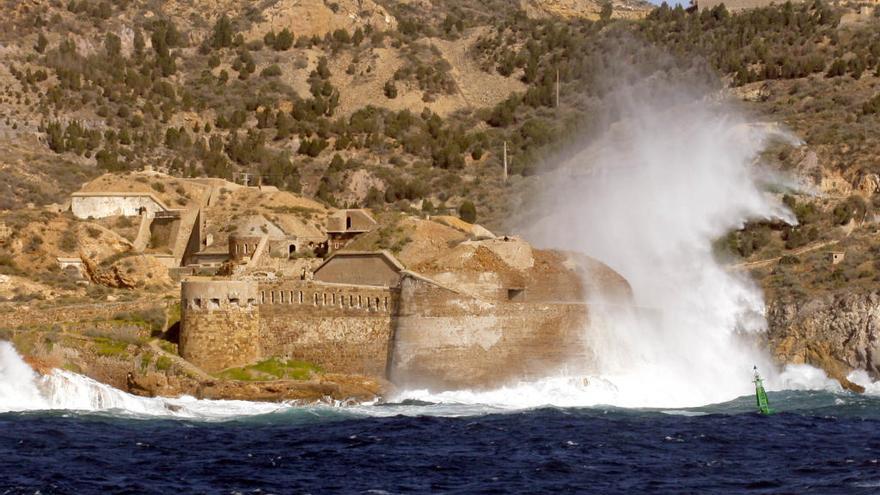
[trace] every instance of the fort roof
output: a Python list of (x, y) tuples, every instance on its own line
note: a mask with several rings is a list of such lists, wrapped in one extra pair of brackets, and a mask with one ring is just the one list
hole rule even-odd
[(267, 235), (274, 238), (287, 236), (279, 227), (260, 214), (246, 217), (237, 224), (234, 234), (240, 236), (262, 236)]
[(399, 285), (404, 267), (392, 254), (384, 251), (344, 251), (335, 253), (329, 257), (313, 271), (313, 280), (341, 284), (381, 286), (388, 287), (395, 287)]
[(328, 217), (327, 222), (327, 233), (359, 233), (371, 231), (378, 223), (366, 209), (343, 209), (335, 212)]
[(394, 257), (391, 253), (386, 250), (382, 250), (378, 251), (339, 251), (335, 252), (325, 259), (314, 271), (316, 272), (336, 258), (351, 257), (357, 257), (378, 256), (387, 260), (398, 271), (405, 271), (406, 269), (403, 264)]

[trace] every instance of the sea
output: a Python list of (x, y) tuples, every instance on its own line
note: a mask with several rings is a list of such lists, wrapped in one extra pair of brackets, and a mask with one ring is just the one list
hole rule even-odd
[(843, 494), (880, 493), (880, 396), (832, 389), (770, 391), (769, 399), (776, 412), (768, 416), (757, 414), (753, 395), (698, 407), (652, 408), (540, 404), (539, 389), (526, 386), (502, 402), (491, 395), (449, 395), (411, 394), (416, 397), (369, 403), (286, 404), (135, 397), (70, 372), (58, 371), (48, 377), (36, 377), (8, 346), (0, 345), (0, 494), (273, 494), (524, 493), (675, 494), (738, 493)]

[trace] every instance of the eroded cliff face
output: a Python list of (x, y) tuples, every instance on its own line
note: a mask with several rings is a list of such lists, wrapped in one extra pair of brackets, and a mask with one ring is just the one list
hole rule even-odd
[(769, 326), (768, 333), (770, 348), (779, 362), (788, 363), (806, 363), (822, 368), (832, 377), (840, 381), (843, 386), (855, 391), (862, 391), (860, 387), (848, 381), (845, 377), (853, 370), (866, 370), (873, 379), (880, 378), (880, 290), (867, 293), (830, 294), (806, 299), (796, 299), (790, 298), (768, 301), (767, 317)]

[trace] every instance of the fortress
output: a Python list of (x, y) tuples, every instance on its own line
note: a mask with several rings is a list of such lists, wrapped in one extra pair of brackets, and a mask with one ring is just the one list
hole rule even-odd
[[(399, 386), (443, 388), (493, 386), (520, 379), (539, 377), (569, 364), (587, 369), (594, 360), (585, 339), (590, 317), (585, 295), (592, 290), (629, 297), (627, 281), (598, 261), (571, 253), (535, 249), (521, 238), (495, 235), (485, 229), (453, 217), (386, 216), (381, 224), (365, 209), (334, 209), (274, 188), (241, 186), (217, 179), (176, 179), (145, 172), (125, 181), (110, 177), (100, 178), (72, 198), (73, 215), (87, 219), (140, 217), (131, 252), (157, 260), (181, 285), (180, 356), (209, 373), (252, 365), (273, 357), (306, 361), (329, 373), (348, 373), (386, 379)], [(390, 241), (393, 236), (405, 236), (405, 241)], [(395, 254), (381, 248), (394, 244)], [(58, 259), (69, 265), (77, 260)]]
[(497, 289), (493, 297), (478, 297), (446, 286), (406, 269), (387, 252), (342, 252), (332, 255), (314, 271), (314, 280), (286, 280), (254, 279), (230, 280), (189, 278), (182, 285), (183, 306), (180, 339), (181, 356), (209, 371), (246, 365), (274, 355), (316, 363), (327, 371), (361, 374), (389, 379), (396, 384), (441, 388), (498, 384), (519, 377), (537, 376), (566, 362), (589, 362), (591, 358), (582, 339), (588, 318), (587, 306), (573, 297), (568, 300), (556, 300), (523, 287)]

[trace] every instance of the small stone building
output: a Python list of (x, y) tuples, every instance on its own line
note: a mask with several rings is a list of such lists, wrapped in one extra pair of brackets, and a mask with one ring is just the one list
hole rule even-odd
[(73, 257), (58, 257), (56, 259), (61, 271), (70, 278), (77, 280), (81, 280), (85, 278), (85, 269), (84, 264), (81, 258)]
[(262, 240), (266, 237), (265, 246), (260, 254), (265, 254), (270, 257), (286, 259), (291, 258), (297, 254), (310, 251), (314, 254), (321, 255), (325, 250), (326, 237), (306, 231), (304, 235), (299, 235), (282, 230), (278, 225), (261, 215), (253, 215), (238, 224), (235, 230), (229, 237), (229, 256), (236, 261), (253, 258)]
[(329, 257), (318, 267), (314, 271), (313, 279), (320, 282), (342, 284), (388, 287), (396, 287), (400, 284), (401, 274), (405, 269), (403, 265), (387, 251), (371, 252), (353, 252), (336, 252)]
[(354, 238), (361, 234), (372, 231), (378, 224), (368, 211), (363, 209), (346, 209), (338, 211), (329, 217), (327, 221), (327, 233), (329, 240), (329, 248), (330, 252), (336, 251), (343, 248)]
[(836, 265), (844, 261), (845, 257), (845, 251), (833, 251), (828, 253), (828, 260), (832, 265)]

